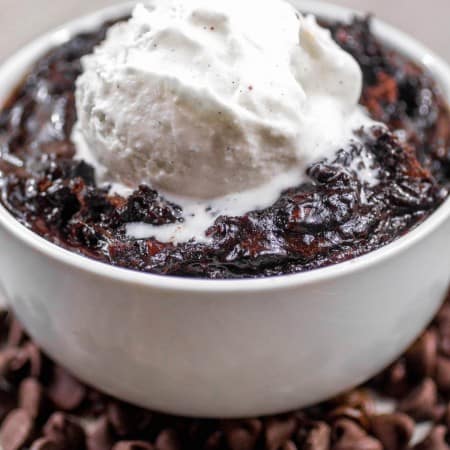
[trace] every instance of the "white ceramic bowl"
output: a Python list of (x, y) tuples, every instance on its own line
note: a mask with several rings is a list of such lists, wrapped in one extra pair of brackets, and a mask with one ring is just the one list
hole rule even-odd
[[(73, 254), (46, 241), (21, 225), (0, 206), (0, 282), (6, 297), (27, 329), (50, 355), (82, 379), (113, 395), (150, 408), (183, 415), (217, 417), (238, 417), (281, 412), (322, 400), (369, 378), (400, 354), (429, 321), (443, 299), (450, 282), (450, 203), (449, 199), (422, 225), (390, 245), (354, 260), (308, 273), (256, 280), (224, 281), (185, 279), (150, 275), (113, 267)], [(39, 39), (18, 53), (0, 68), (0, 102), (7, 97), (32, 63), (49, 48), (66, 40), (76, 32), (91, 29), (107, 18), (117, 17), (130, 10), (130, 5), (122, 5), (73, 22)], [(378, 35), (394, 47), (427, 67), (446, 91), (450, 93), (450, 71), (444, 62), (412, 39), (384, 24), (377, 22), (375, 29)], [(348, 19), (352, 12), (332, 5), (291, 0), (300, 8), (330, 19)]]

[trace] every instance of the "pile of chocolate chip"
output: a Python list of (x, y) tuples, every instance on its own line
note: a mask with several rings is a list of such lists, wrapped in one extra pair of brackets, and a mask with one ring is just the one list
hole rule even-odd
[[(171, 416), (146, 410), (117, 400), (84, 385), (44, 355), (33, 341), (29, 339), (19, 323), (6, 311), (0, 315), (0, 338), (2, 345), (0, 352), (0, 443), (3, 450), (287, 450), (450, 450), (450, 296), (428, 328), (401, 358), (367, 384), (325, 403), (283, 415), (234, 420), (191, 419)], [(388, 412), (380, 413), (380, 401), (389, 398), (393, 408)], [(428, 430), (417, 444), (417, 424)]]

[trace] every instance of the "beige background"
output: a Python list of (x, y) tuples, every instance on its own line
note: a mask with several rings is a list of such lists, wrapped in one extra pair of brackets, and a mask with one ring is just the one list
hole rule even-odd
[[(117, 2), (113, 0), (0, 0), (0, 61), (19, 47), (44, 31), (56, 26), (73, 17)], [(351, 6), (361, 10), (374, 12), (380, 17), (402, 28), (427, 44), (450, 61), (450, 0), (334, 0), (335, 3)]]

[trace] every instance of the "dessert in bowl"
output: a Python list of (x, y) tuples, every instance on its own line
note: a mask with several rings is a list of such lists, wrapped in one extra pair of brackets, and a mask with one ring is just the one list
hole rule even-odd
[[(170, 28), (171, 11), (138, 7), (131, 20), (114, 26), (103, 22), (129, 14), (131, 6), (117, 7), (76, 22), (40, 40), (6, 64), (1, 73), (3, 98), (9, 98), (2, 116), (4, 146), (3, 183), (2, 238), (5, 250), (0, 260), (2, 285), (17, 314), (45, 350), (83, 379), (115, 395), (152, 408), (186, 415), (239, 416), (278, 412), (317, 401), (368, 378), (399, 354), (433, 315), (448, 286), (449, 251), (448, 152), (447, 66), (411, 39), (377, 22), (375, 39), (363, 20), (347, 26), (336, 21), (351, 19), (351, 12), (323, 4), (294, 3), (297, 11), (285, 3), (278, 17), (261, 9), (261, 23), (279, 23), (282, 45), (256, 26), (246, 31), (260, 44), (254, 47), (238, 21), (227, 21), (233, 10), (214, 14), (205, 9), (178, 28)], [(312, 18), (303, 18), (298, 11), (316, 12), (329, 26), (335, 39), (355, 57), (342, 50)], [(16, 82), (34, 66), (23, 86), (10, 98)], [(357, 104), (364, 74), (363, 102), (369, 113)], [(259, 69), (266, 54), (271, 54), (264, 74)], [(219, 55), (237, 70), (226, 72)], [(239, 79), (239, 87), (225, 90), (223, 78), (229, 85)], [(374, 355), (370, 361), (360, 359), (369, 351)], [(221, 46), (225, 37), (235, 47)], [(170, 49), (181, 50), (170, 58)], [(104, 31), (113, 26), (105, 41)]]

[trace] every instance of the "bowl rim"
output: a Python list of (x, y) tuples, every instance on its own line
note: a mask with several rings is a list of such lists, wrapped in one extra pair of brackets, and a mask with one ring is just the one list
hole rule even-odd
[[(0, 225), (23, 244), (30, 247), (45, 257), (90, 275), (100, 276), (115, 282), (119, 282), (166, 291), (177, 291), (203, 293), (270, 291), (304, 286), (332, 280), (350, 274), (354, 274), (392, 258), (418, 243), (442, 225), (450, 216), (450, 197), (425, 221), (391, 243), (368, 253), (343, 262), (310, 271), (269, 277), (237, 279), (207, 279), (161, 275), (137, 271), (98, 261), (65, 249), (47, 240), (20, 223), (4, 206), (0, 204)], [(8, 98), (17, 83), (24, 75), (27, 69), (44, 53), (54, 46), (62, 44), (75, 34), (98, 27), (104, 21), (127, 14), (137, 2), (133, 1), (102, 9), (73, 20), (35, 39), (0, 65), (0, 86), (3, 79), (9, 79), (13, 87), (8, 86), (2, 94), (0, 87), (0, 108)], [(378, 19), (373, 19), (374, 34), (384, 41), (423, 66), (432, 73), (450, 101), (450, 67), (443, 59), (408, 35)], [(347, 20), (354, 15), (361, 15), (360, 11), (316, 0), (289, 0), (295, 7), (326, 19)]]

